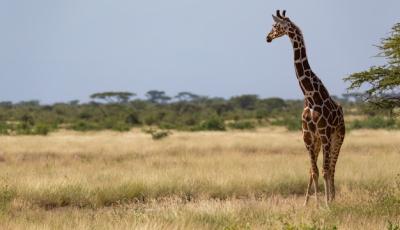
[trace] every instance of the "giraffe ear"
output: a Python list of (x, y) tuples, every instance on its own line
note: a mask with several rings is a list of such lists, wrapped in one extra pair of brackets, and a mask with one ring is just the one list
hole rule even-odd
[(274, 15), (272, 15), (273, 20), (277, 23), (282, 23), (282, 20), (276, 16)]

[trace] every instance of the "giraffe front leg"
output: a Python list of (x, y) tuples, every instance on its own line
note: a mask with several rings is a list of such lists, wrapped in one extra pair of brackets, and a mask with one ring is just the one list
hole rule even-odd
[(307, 189), (306, 194), (304, 205), (305, 206), (306, 206), (309, 200), (312, 185), (313, 185), (314, 191), (314, 196), (316, 201), (317, 207), (318, 205), (318, 177), (319, 177), (318, 173), (318, 169), (314, 170), (311, 167), (310, 172), (310, 174), (309, 181)]
[(327, 207), (329, 207), (330, 195), (330, 189), (331, 181), (330, 174), (329, 170), (327, 170), (323, 169), (324, 184), (325, 196), (325, 203)]
[(314, 187), (314, 193), (317, 206), (319, 204), (318, 199), (318, 181), (319, 175), (318, 168), (315, 168), (317, 169), (313, 172), (312, 176)]
[(310, 167), (310, 175), (308, 185), (307, 187), (305, 200), (304, 205), (305, 206), (307, 205), (310, 195), (311, 185), (312, 187), (313, 181), (312, 170)]
[(306, 194), (304, 205), (307, 205), (310, 195), (311, 190), (311, 186), (314, 185), (315, 198), (318, 205), (318, 195), (317, 197), (318, 189), (317, 191), (318, 184), (318, 180), (319, 174), (318, 170), (317, 163), (318, 154), (320, 150), (320, 144), (319, 139), (315, 135), (311, 134), (311, 132), (304, 130), (303, 132), (303, 136), (305, 144), (310, 156), (311, 166), (310, 171), (310, 175), (308, 184)]

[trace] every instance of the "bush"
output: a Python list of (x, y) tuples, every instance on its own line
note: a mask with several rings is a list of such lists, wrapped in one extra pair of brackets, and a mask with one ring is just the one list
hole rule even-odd
[(7, 124), (6, 122), (0, 122), (0, 135), (8, 135), (9, 133), (9, 128), (10, 128)]
[(152, 135), (152, 139), (155, 140), (163, 139), (164, 138), (170, 135), (170, 132), (168, 131), (163, 130), (159, 130), (151, 134)]
[(132, 113), (128, 114), (125, 120), (126, 123), (132, 125), (139, 125), (141, 123), (139, 118), (137, 114), (135, 113)]
[(255, 126), (254, 122), (248, 121), (236, 121), (228, 124), (229, 128), (234, 129), (238, 129), (242, 130), (249, 129), (254, 129), (255, 127)]
[(282, 118), (275, 120), (271, 122), (271, 125), (278, 126), (283, 126), (287, 128), (288, 130), (292, 131), (301, 130), (302, 127), (300, 117), (299, 118), (291, 117), (285, 117), (283, 118)]
[(143, 118), (145, 124), (148, 125), (152, 125), (156, 123), (157, 121), (157, 119), (151, 114), (146, 116), (145, 115), (144, 120)]
[(28, 126), (33, 126), (35, 123), (35, 121), (32, 115), (28, 114), (23, 114), (20, 119), (21, 123), (22, 123)]
[(225, 131), (226, 129), (224, 121), (220, 117), (214, 116), (209, 119), (202, 122), (198, 126), (194, 128), (194, 131), (208, 130), (215, 131)]
[(142, 129), (142, 131), (146, 133), (151, 135), (153, 140), (159, 140), (169, 136), (171, 133), (170, 131), (166, 130), (158, 130), (151, 128), (147, 129)]
[(84, 131), (97, 130), (100, 128), (97, 125), (92, 123), (83, 121), (80, 121), (78, 122), (74, 124), (73, 124), (71, 128), (76, 131)]
[(40, 123), (33, 125), (29, 125), (28, 123), (22, 122), (23, 123), (11, 124), (0, 124), (0, 134), (9, 135), (7, 134), (28, 135), (46, 135), (51, 131), (58, 128), (56, 124), (50, 124)]
[(259, 120), (260, 120), (268, 116), (269, 114), (269, 112), (265, 109), (258, 109), (256, 112), (256, 113), (255, 117)]
[(386, 119), (383, 117), (377, 116), (373, 116), (375, 117), (368, 117), (367, 119), (363, 120), (355, 120), (348, 125), (349, 129), (360, 129), (364, 128), (369, 129), (392, 129), (399, 128), (397, 125), (395, 120), (393, 119)]
[(30, 135), (32, 132), (32, 126), (27, 123), (23, 122), (17, 124), (15, 129), (16, 133), (16, 134), (21, 135)]
[(109, 129), (116, 131), (121, 131), (119, 132), (128, 131), (132, 128), (127, 124), (122, 122), (121, 122), (114, 122), (110, 128)]
[(51, 130), (51, 127), (49, 125), (45, 124), (40, 124), (36, 125), (33, 129), (33, 130), (31, 134), (43, 135), (47, 135)]

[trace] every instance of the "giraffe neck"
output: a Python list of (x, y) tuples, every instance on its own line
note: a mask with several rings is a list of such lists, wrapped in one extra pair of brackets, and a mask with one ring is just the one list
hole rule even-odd
[(330, 97), (321, 80), (314, 74), (310, 66), (307, 58), (306, 49), (303, 36), (300, 30), (297, 26), (293, 25), (289, 30), (289, 34), (288, 34), (292, 44), (294, 53), (294, 64), (297, 78), (299, 82), (300, 87), (304, 95), (308, 106), (318, 105), (323, 104), (323, 101)]
[(312, 71), (308, 61), (304, 39), (302, 35), (302, 34), (298, 28), (293, 28), (294, 32), (293, 33), (289, 32), (289, 37), (291, 41), (293, 49), (294, 57), (294, 64), (296, 72), (296, 75), (299, 81), (306, 77), (313, 77)]

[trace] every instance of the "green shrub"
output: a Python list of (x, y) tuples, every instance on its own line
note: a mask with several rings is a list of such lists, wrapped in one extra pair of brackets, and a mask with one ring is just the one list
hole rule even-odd
[(28, 126), (33, 126), (35, 123), (35, 121), (32, 115), (28, 114), (23, 114), (20, 118), (21, 123)]
[(139, 117), (136, 113), (131, 113), (127, 115), (125, 119), (125, 121), (127, 124), (134, 125), (139, 125), (141, 123)]
[(147, 125), (151, 125), (156, 124), (157, 119), (152, 115), (148, 115), (143, 118), (145, 119), (143, 119), (145, 124)]
[(79, 131), (84, 131), (97, 130), (99, 129), (98, 125), (97, 125), (93, 123), (82, 121), (78, 121), (77, 123), (73, 124), (71, 128), (74, 130)]
[(229, 123), (228, 126), (229, 128), (234, 129), (238, 129), (242, 130), (249, 129), (254, 129), (255, 127), (255, 126), (254, 122), (248, 121), (234, 121), (236, 122)]
[(116, 131), (121, 131), (119, 132), (128, 131), (132, 128), (129, 125), (123, 122), (116, 122), (114, 123), (113, 123), (110, 129)]
[(11, 134), (24, 135), (47, 135), (49, 132), (58, 128), (58, 124), (54, 124), (38, 123), (34, 125), (27, 124), (29, 123), (22, 122), (22, 123), (13, 124), (13, 123), (9, 124), (5, 123), (0, 123), (0, 134), (7, 135)]
[(18, 123), (16, 126), (15, 130), (17, 135), (30, 135), (32, 132), (32, 126), (30, 124), (23, 122), (22, 123)]
[(163, 139), (164, 138), (170, 135), (170, 132), (162, 130), (158, 130), (160, 131), (157, 131), (151, 134), (152, 135), (152, 139), (155, 140)]
[(364, 128), (369, 129), (394, 129), (399, 128), (399, 127), (394, 119), (387, 119), (383, 117), (377, 116), (373, 116), (375, 117), (368, 117), (367, 119), (363, 120), (355, 120), (351, 122), (348, 126), (349, 129), (360, 129)]
[(159, 127), (159, 128), (164, 129), (168, 129), (166, 130), (173, 129), (180, 129), (175, 125), (170, 123), (166, 123), (164, 122), (160, 124)]
[(197, 131), (205, 130), (216, 131), (225, 131), (226, 129), (225, 124), (222, 118), (215, 116), (214, 116), (210, 118), (209, 119), (202, 122), (196, 127), (192, 130)]
[(256, 115), (255, 115), (258, 120), (260, 120), (268, 116), (269, 112), (265, 109), (261, 108), (263, 109), (259, 109), (256, 111)]
[(82, 112), (77, 116), (81, 119), (86, 120), (87, 120), (91, 119), (93, 116), (92, 112), (91, 114), (90, 111), (84, 111)]
[(131, 129), (131, 125), (128, 124), (122, 121), (115, 118), (108, 118), (103, 120), (102, 120), (100, 124), (99, 123), (97, 129), (105, 129), (117, 131), (123, 132), (124, 131), (128, 131)]
[(8, 135), (9, 133), (9, 129), (12, 128), (8, 126), (6, 122), (0, 122), (0, 135)]
[(142, 131), (146, 133), (151, 135), (153, 140), (159, 140), (169, 136), (171, 133), (170, 131), (166, 130), (158, 130), (151, 128), (147, 128), (149, 129), (142, 129)]
[(280, 118), (275, 120), (271, 122), (271, 125), (278, 126), (283, 126), (287, 128), (288, 130), (292, 131), (301, 130), (302, 127), (301, 124), (300, 116), (299, 118), (291, 117), (283, 117), (285, 118)]
[(49, 125), (45, 124), (37, 124), (39, 125), (35, 125), (35, 127), (34, 127), (32, 132), (31, 133), (31, 134), (40, 135), (46, 135), (51, 131), (51, 127)]

